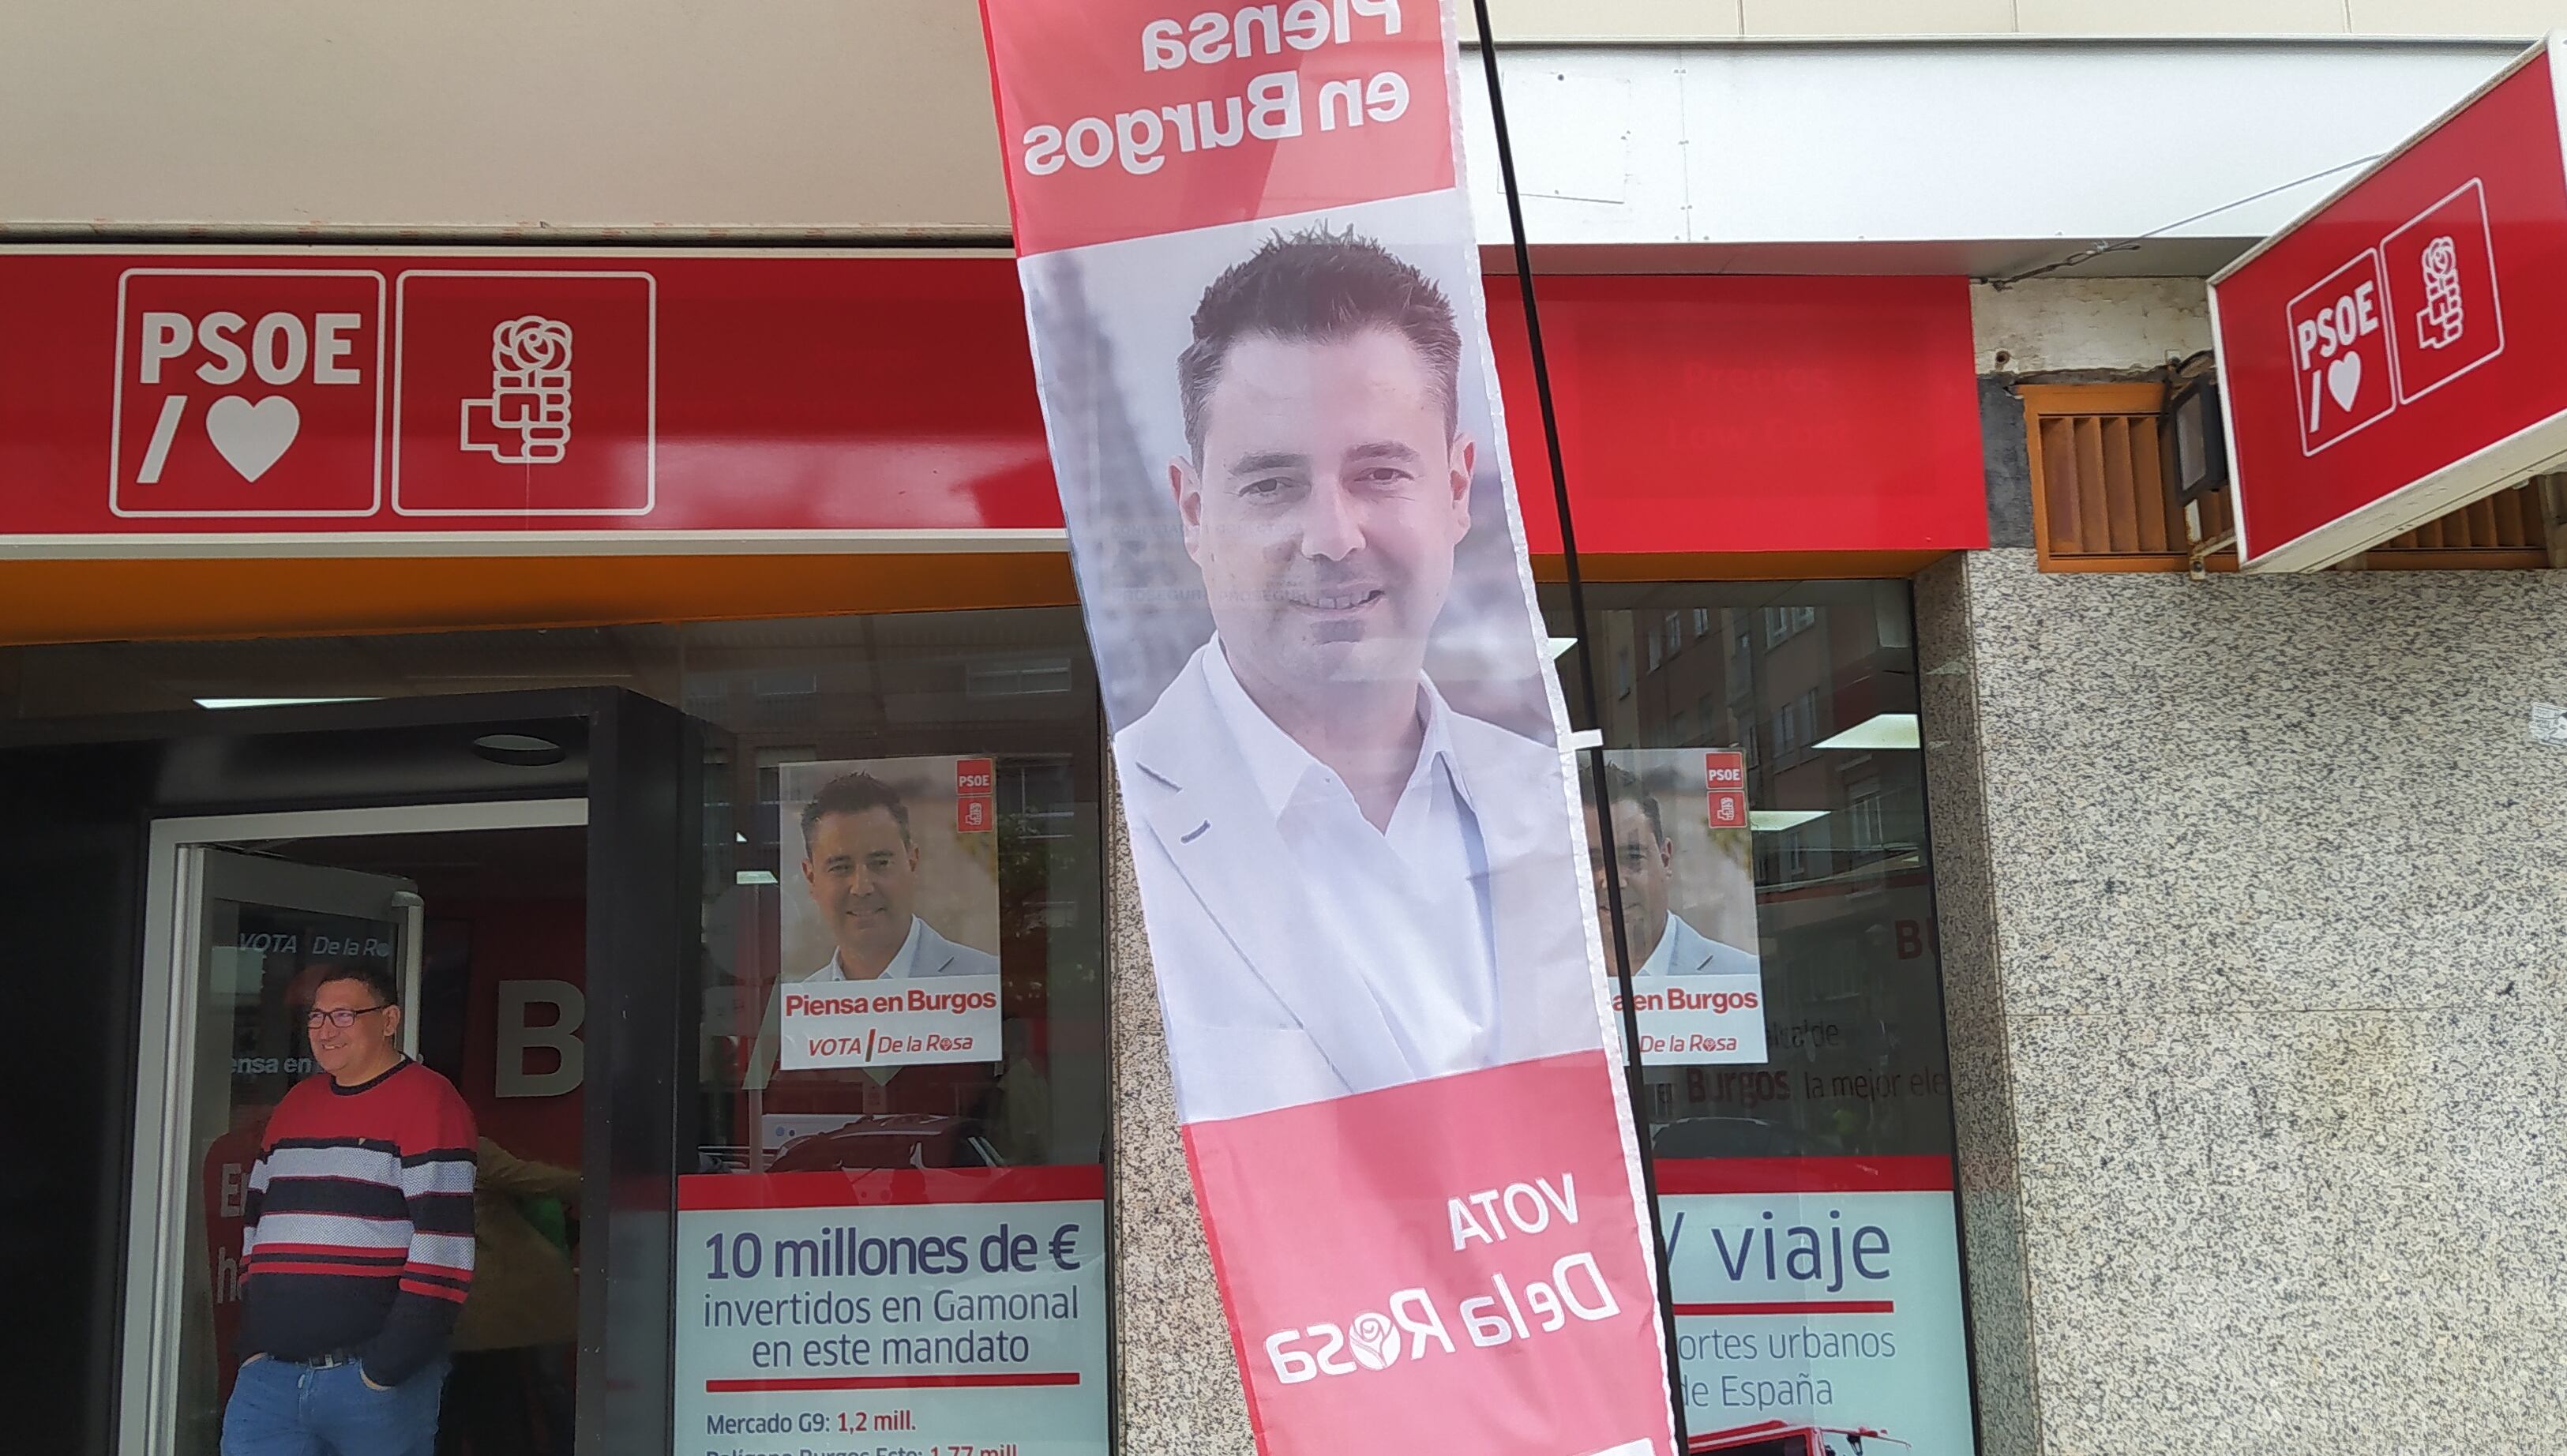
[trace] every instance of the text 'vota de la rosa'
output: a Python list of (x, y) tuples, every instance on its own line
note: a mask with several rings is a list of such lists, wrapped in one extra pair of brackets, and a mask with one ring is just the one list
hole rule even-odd
[[(1261, 1344), (1281, 1384), (1389, 1369), (1397, 1363), (1460, 1353), (1464, 1347), (1489, 1348), (1542, 1338), (1571, 1325), (1613, 1319), (1624, 1310), (1590, 1249), (1560, 1252), (1560, 1238), (1581, 1239), (1575, 1179), (1565, 1171), (1557, 1179), (1546, 1177), (1448, 1198), (1454, 1253), (1488, 1254), (1487, 1262), (1467, 1271), (1444, 1271), (1414, 1286), (1390, 1292), (1377, 1309), (1272, 1331)], [(1496, 1245), (1535, 1244), (1528, 1257), (1497, 1256)]]
[(1281, 56), (1290, 67), (1255, 75), (1241, 92), (1029, 126), (1020, 140), (1022, 168), (1032, 176), (1049, 176), (1071, 166), (1090, 171), (1112, 163), (1132, 176), (1161, 170), (1171, 156), (1234, 148), (1250, 141), (1271, 142), (1396, 123), (1409, 114), (1412, 87), (1398, 69), (1304, 82), (1302, 54), (1397, 37), (1402, 33), (1401, 0), (1295, 0), (1205, 11), (1188, 20), (1162, 19), (1148, 22), (1139, 33), (1140, 70), (1147, 75)]

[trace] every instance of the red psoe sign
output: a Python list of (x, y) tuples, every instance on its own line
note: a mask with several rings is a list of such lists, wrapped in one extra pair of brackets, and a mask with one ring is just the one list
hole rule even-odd
[(2313, 570), (2335, 563), (2448, 511), (2511, 485), (2567, 456), (2567, 373), (2551, 357), (2545, 341), (2567, 337), (2567, 116), (2560, 93), (2561, 39), (2556, 36), (2344, 189), (2211, 280), (2211, 309), (2223, 380), (2241, 562), (2246, 570)]
[(1706, 753), (1706, 786), (1709, 821), (1714, 828), (1743, 828), (1748, 826), (1748, 804), (1745, 781), (1745, 759), (1743, 753), (1735, 751), (1712, 751)]

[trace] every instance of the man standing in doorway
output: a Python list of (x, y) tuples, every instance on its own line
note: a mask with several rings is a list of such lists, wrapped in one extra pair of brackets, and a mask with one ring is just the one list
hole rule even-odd
[(306, 1021), (319, 1073), (293, 1086), (270, 1117), (246, 1196), (241, 1349), (246, 1356), (224, 1416), (222, 1456), (429, 1456), (450, 1333), (471, 1282), (476, 1131), (469, 1109), (448, 1081), (401, 1053), (399, 989), (387, 968), (366, 964), (333, 968), (319, 981)]

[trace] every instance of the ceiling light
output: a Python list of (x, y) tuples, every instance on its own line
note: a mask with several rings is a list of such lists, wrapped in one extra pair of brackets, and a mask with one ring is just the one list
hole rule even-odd
[(567, 757), (567, 749), (553, 740), (529, 734), (510, 732), (493, 732), (474, 738), (471, 747), (476, 754), (489, 761), (508, 766), (540, 767), (560, 763)]
[(1751, 810), (1749, 817), (1751, 829), (1756, 832), (1773, 832), (1788, 829), (1827, 815), (1827, 810), (1781, 809), (1777, 810)]
[(381, 700), (370, 697), (246, 697), (236, 698), (212, 697), (193, 699), (197, 707), (208, 710), (222, 710), (357, 703)]
[(1915, 749), (1921, 746), (1918, 716), (1911, 713), (1879, 714), (1813, 746), (1820, 749)]
[(771, 886), (779, 883), (775, 872), (763, 870), (740, 870), (735, 873), (735, 884), (742, 886)]
[(1551, 660), (1557, 661), (1577, 645), (1577, 639), (1573, 637), (1549, 637), (1547, 641), (1547, 651)]
[(1603, 737), (1599, 729), (1572, 730), (1563, 741), (1565, 749), (1570, 751), (1590, 749), (1600, 749), (1603, 745)]

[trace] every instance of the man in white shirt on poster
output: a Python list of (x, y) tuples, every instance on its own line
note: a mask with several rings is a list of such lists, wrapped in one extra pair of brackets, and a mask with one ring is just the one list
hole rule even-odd
[[(1468, 529), (1476, 444), (1458, 430), (1460, 340), (1449, 300), (1413, 266), (1370, 241), (1316, 229), (1272, 240), (1206, 290), (1179, 370), (1188, 451), (1169, 465), (1170, 490), (1217, 629), (1153, 706), (1115, 737), (1181, 1106), (1187, 1120), (1239, 1115), (1599, 1045), (1561, 758), (1554, 747), (1453, 710), (1422, 670), (1427, 642), (1453, 588), (1455, 550)], [(1540, 671), (1529, 610), (1521, 625), (1529, 674)]]
[[(999, 974), (996, 956), (952, 941), (915, 913), (921, 852), (912, 837), (908, 807), (893, 787), (871, 775), (857, 771), (829, 781), (803, 808), (801, 818), (806, 853), (800, 868), (804, 889), (834, 943), (829, 961), (786, 985)], [(745, 1086), (762, 1089), (773, 1075), (776, 1052), (776, 1012), (783, 990), (779, 985), (752, 1050)]]
[[(1761, 957), (1704, 935), (1671, 910), (1676, 879), (1674, 842), (1665, 829), (1660, 805), (1637, 777), (1617, 766), (1607, 766), (1605, 774), (1611, 798), (1610, 836), (1588, 815), (1589, 844), (1611, 844), (1616, 858), (1626, 951), (1636, 961), (1633, 976), (1760, 975)], [(1607, 903), (1600, 858), (1595, 873), (1598, 909)]]
[(950, 941), (915, 913), (921, 850), (912, 839), (908, 806), (891, 786), (867, 773), (846, 774), (825, 784), (800, 814), (807, 852), (801, 866), (804, 888), (835, 942), (831, 959), (802, 980), (818, 982), (998, 974), (999, 965), (994, 955)]

